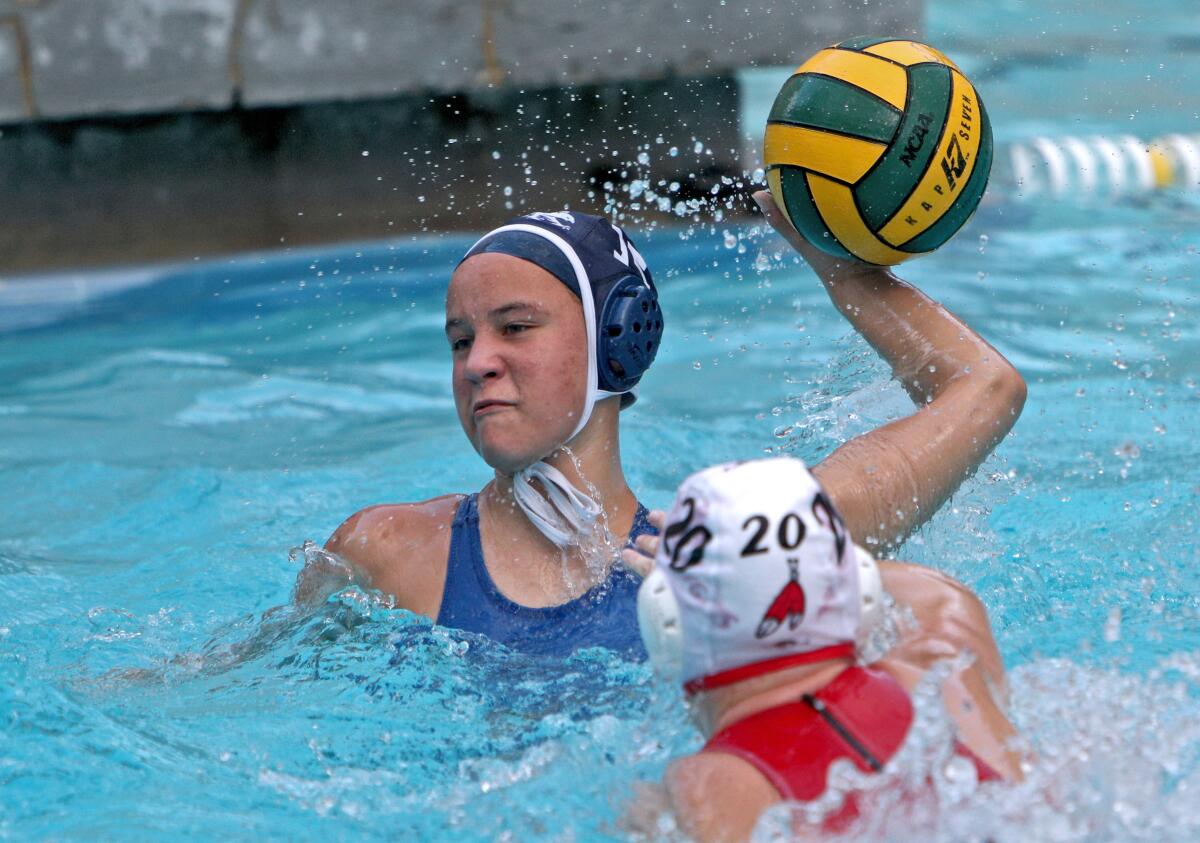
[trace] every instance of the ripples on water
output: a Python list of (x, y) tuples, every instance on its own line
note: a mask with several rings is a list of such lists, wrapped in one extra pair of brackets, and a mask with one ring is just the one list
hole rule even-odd
[[(0, 699), (8, 716), (4, 776), (7, 831), (24, 838), (148, 838), (181, 831), (207, 836), (312, 836), (322, 829), (342, 835), (453, 840), (621, 838), (619, 818), (631, 779), (658, 776), (668, 758), (696, 748), (697, 736), (683, 726), (677, 691), (656, 686), (646, 670), (599, 651), (578, 654), (566, 663), (512, 656), (490, 642), (432, 627), (352, 589), (308, 614), (289, 610), (234, 621), (192, 652), (162, 650), (163, 663), (140, 670), (104, 666), (144, 657), (162, 617), (142, 619), (109, 609), (89, 612), (91, 628), (71, 664), (48, 675), (11, 652), (0, 661)], [(1195, 804), (1200, 727), (1194, 712), (1200, 661), (1188, 654), (1140, 676), (1051, 659), (1027, 663), (1013, 672), (1013, 708), (1039, 756), (1027, 783), (975, 787), (972, 772), (950, 764), (950, 737), (938, 707), (923, 699), (913, 739), (874, 785), (863, 823), (845, 834), (849, 840), (1192, 840), (1200, 830)], [(758, 839), (779, 839), (780, 816), (766, 818)]]
[[(249, 283), (234, 306), (211, 295), (228, 287), (219, 275), (196, 281), (191, 304), (130, 323), (116, 307), (50, 328), (0, 335), (3, 516), (7, 534), (0, 540), (0, 834), (71, 839), (327, 834), (448, 840), (620, 839), (619, 819), (633, 779), (659, 777), (669, 759), (699, 746), (675, 690), (655, 685), (646, 669), (597, 650), (563, 664), (510, 654), (495, 644), (436, 628), (353, 588), (312, 609), (287, 605), (298, 566), (280, 549), (305, 537), (319, 539), (362, 504), (478, 487), (486, 476), (457, 433), (436, 320), (443, 280), (434, 270), (410, 273), (401, 299), (391, 276), (362, 269), (350, 283), (298, 290), (296, 271), (282, 268), (277, 281)], [(1098, 228), (1062, 221), (1045, 237), (1007, 228), (1011, 206), (983, 213), (987, 251), (960, 242), (908, 272), (1014, 357), (1030, 379), (1031, 399), (1015, 434), (900, 555), (954, 572), (987, 602), (1012, 673), (1012, 713), (1039, 758), (1026, 785), (980, 787), (944, 771), (949, 742), (936, 705), (923, 707), (923, 728), (885, 784), (938, 783), (901, 803), (884, 787), (870, 825), (849, 833), (857, 839), (957, 840), (1193, 840), (1200, 832), (1195, 796), (1200, 748), (1196, 631), (1197, 360), (1194, 234), (1200, 211), (1173, 202), (1112, 212), (1122, 225)], [(716, 231), (679, 238), (667, 228), (653, 234), (645, 250), (653, 265), (683, 268), (662, 281), (673, 335), (627, 423), (630, 476), (646, 501), (663, 506), (683, 473), (707, 463), (773, 449), (815, 460), (846, 438), (907, 411), (907, 400), (869, 349), (832, 316), (817, 286), (759, 233), (741, 229), (742, 253)], [(131, 312), (154, 310), (153, 287), (125, 299)], [(462, 244), (428, 242), (446, 266)], [(368, 325), (377, 342), (342, 342)]]

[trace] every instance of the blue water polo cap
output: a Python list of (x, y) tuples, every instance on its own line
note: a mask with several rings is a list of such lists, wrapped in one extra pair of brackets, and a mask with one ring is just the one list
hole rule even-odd
[(589, 371), (595, 392), (590, 396), (576, 433), (586, 423), (595, 399), (620, 394), (623, 408), (635, 400), (634, 387), (654, 360), (663, 334), (663, 319), (656, 289), (646, 263), (622, 229), (603, 217), (568, 211), (523, 215), (484, 235), (464, 256), (463, 261), (479, 253), (501, 253), (529, 261), (554, 275), (582, 300), (589, 341)]

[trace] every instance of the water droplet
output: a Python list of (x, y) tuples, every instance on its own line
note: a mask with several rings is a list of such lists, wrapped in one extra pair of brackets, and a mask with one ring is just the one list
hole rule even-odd
[(1106, 642), (1113, 643), (1120, 639), (1121, 627), (1121, 611), (1119, 607), (1113, 607), (1109, 612), (1105, 622), (1103, 635)]
[(1131, 460), (1140, 458), (1140, 448), (1134, 442), (1128, 441), (1114, 449), (1114, 455), (1120, 457)]

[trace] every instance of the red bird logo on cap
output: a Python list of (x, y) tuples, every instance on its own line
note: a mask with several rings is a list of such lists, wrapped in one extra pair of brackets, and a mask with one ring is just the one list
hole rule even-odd
[(789, 581), (775, 598), (764, 615), (756, 631), (756, 638), (764, 638), (777, 631), (787, 620), (789, 629), (795, 629), (803, 618), (806, 606), (806, 595), (799, 582), (799, 559), (788, 558)]

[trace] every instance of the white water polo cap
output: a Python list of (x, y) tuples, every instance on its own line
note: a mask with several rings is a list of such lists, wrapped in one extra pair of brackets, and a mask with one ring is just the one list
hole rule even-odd
[(874, 558), (854, 544), (838, 514), (804, 463), (788, 457), (718, 465), (693, 474), (680, 487), (662, 534), (653, 570), (640, 587), (637, 618), (655, 670), (679, 678), (689, 693), (718, 687), (780, 669), (832, 658), (852, 658), (882, 613), (880, 576)]
[[(524, 260), (553, 274), (581, 300), (587, 340), (587, 391), (574, 428), (566, 442), (578, 435), (589, 422), (597, 401), (620, 395), (622, 409), (636, 401), (636, 385), (655, 358), (663, 333), (663, 320), (656, 289), (645, 261), (621, 228), (604, 218), (574, 211), (527, 214), (485, 234), (468, 251), (462, 261), (481, 253), (501, 253)], [(514, 474), (515, 500), (534, 526), (559, 548), (576, 544), (592, 529), (602, 511), (600, 504), (574, 486), (562, 473), (542, 460)], [(535, 480), (544, 488), (545, 497), (532, 486)]]

